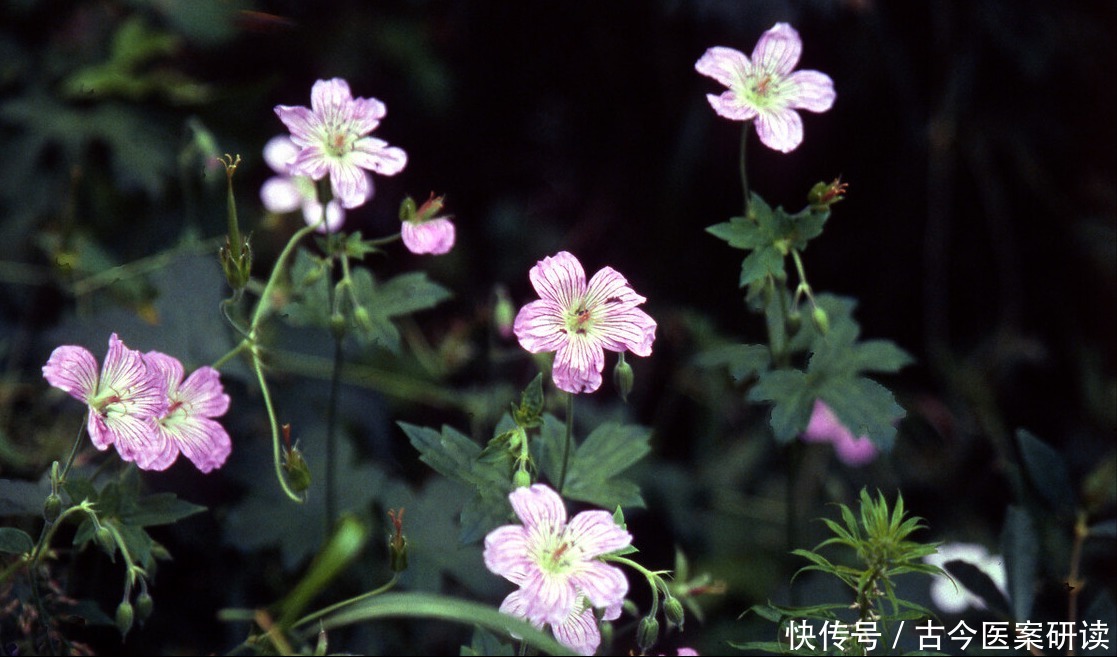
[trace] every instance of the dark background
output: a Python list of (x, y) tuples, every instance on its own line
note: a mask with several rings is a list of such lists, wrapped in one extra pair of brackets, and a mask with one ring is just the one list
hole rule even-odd
[[(135, 318), (151, 307), (158, 284), (74, 297), (49, 236), (95, 245), (110, 266), (169, 249), (187, 232), (206, 238), (224, 235), (223, 175), (187, 153), (190, 119), (212, 131), (219, 151), (245, 157), (237, 182), (242, 225), (253, 232), (260, 277), (297, 224), (264, 218), (255, 190), (270, 173), (258, 155), (266, 139), (284, 131), (271, 107), (306, 104), (315, 79), (345, 77), (355, 95), (384, 100), (389, 111), (375, 135), (408, 151), (408, 168), (393, 178), (378, 177), (376, 198), (351, 214), (345, 228), (373, 236), (394, 233), (402, 195), (445, 194), (459, 233), (453, 253), (433, 260), (395, 250), (372, 263), (379, 273), (421, 268), (454, 292), (453, 300), (418, 319), (434, 345), (457, 339), (461, 355), (441, 383), (453, 389), (504, 382), (520, 388), (535, 372), (528, 359), (492, 359), (486, 320), (494, 284), (505, 284), (517, 306), (533, 298), (526, 271), (543, 256), (571, 250), (591, 273), (608, 264), (626, 275), (660, 325), (653, 357), (633, 360), (638, 384), (629, 406), (619, 412), (608, 385), (586, 404), (589, 418), (616, 412), (654, 428), (654, 455), (641, 471), (651, 511), (634, 517), (636, 542), (654, 567), (671, 567), (676, 543), (731, 587), (709, 629), (688, 624), (685, 640), (715, 652), (740, 636), (731, 619), (782, 586), (785, 546), (722, 505), (781, 499), (782, 456), (752, 454), (743, 441), (762, 440), (764, 408), (742, 404), (743, 393), (690, 366), (696, 352), (716, 341), (764, 342), (763, 323), (745, 308), (736, 285), (741, 255), (702, 230), (741, 211), (737, 156), (740, 126), (715, 115), (704, 98), (722, 88), (692, 68), (707, 47), (722, 44), (749, 53), (761, 33), (778, 21), (791, 22), (805, 42), (800, 66), (832, 76), (838, 100), (824, 115), (804, 112), (805, 142), (788, 155), (749, 140), (749, 184), (770, 203), (798, 211), (811, 184), (841, 176), (850, 190), (804, 258), (814, 289), (855, 297), (864, 335), (895, 340), (916, 362), (887, 382), (908, 412), (893, 454), (863, 471), (813, 459), (821, 481), (809, 517), (826, 514), (822, 501), (850, 501), (861, 484), (903, 491), (909, 507), (932, 527), (925, 539), (982, 541), (994, 548), (1011, 494), (1006, 482), (1015, 430), (1026, 428), (1062, 453), (1077, 484), (1113, 457), (1117, 424), (1115, 96), (1117, 5), (1110, 2), (759, 2), (226, 2), (170, 3), (108, 0), (93, 2), (8, 2), (0, 12), (0, 352), (4, 360), (0, 476), (35, 480), (72, 435), (72, 423), (49, 428), (59, 439), (30, 438), (45, 408), (39, 368), (61, 336), (89, 335), (83, 343), (97, 354), (109, 328), (93, 317), (108, 304)], [(279, 596), (298, 562), (246, 570), (239, 600), (215, 584), (257, 553), (227, 537), (222, 521), (248, 490), (244, 471), (271, 469), (235, 454), (228, 471), (203, 480), (180, 464), (151, 486), (169, 488), (215, 511), (164, 537), (175, 555), (157, 584), (155, 627), (128, 639), (137, 650), (222, 651), (240, 639), (212, 618), (216, 607), (263, 605)], [(472, 428), (464, 408), (436, 408), (347, 386), (365, 452), (391, 476), (418, 486), (427, 472), (392, 421)], [(136, 17), (177, 39), (175, 47), (136, 68), (137, 79), (173, 71), (177, 81), (132, 92), (65, 91), (76, 71), (107, 59), (118, 27)], [(216, 259), (198, 258), (206, 274), (179, 276), (172, 288), (221, 298)], [(260, 406), (232, 373), (234, 408)], [(223, 333), (215, 304), (198, 321)], [(100, 650), (116, 650), (111, 633), (90, 638)], [(1114, 572), (1087, 556), (1111, 591)], [(197, 95), (175, 97), (184, 79), (197, 84)], [(247, 435), (256, 417), (229, 419)], [(222, 349), (196, 351), (197, 365)], [(313, 399), (320, 381), (298, 390)], [(641, 541), (640, 528), (665, 541)]]

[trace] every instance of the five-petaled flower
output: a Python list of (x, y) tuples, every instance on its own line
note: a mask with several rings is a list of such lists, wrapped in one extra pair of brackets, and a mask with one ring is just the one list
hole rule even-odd
[(202, 472), (207, 473), (223, 465), (231, 450), (231, 440), (223, 426), (211, 418), (220, 417), (228, 410), (230, 399), (224, 392), (217, 369), (207, 366), (200, 367), (184, 380), (184, 368), (178, 360), (163, 353), (152, 351), (145, 356), (149, 365), (164, 378), (167, 388), (168, 407), (165, 413), (153, 420), (153, 429), (157, 437), (154, 443), (162, 449), (146, 469), (163, 470), (172, 465), (180, 451)]
[(795, 149), (803, 140), (803, 126), (797, 108), (819, 113), (830, 109), (836, 96), (831, 78), (823, 73), (811, 70), (793, 71), (800, 58), (802, 42), (796, 30), (786, 23), (778, 23), (762, 35), (750, 58), (739, 51), (725, 47), (710, 47), (696, 63), (695, 68), (699, 73), (713, 78), (730, 89), (719, 95), (708, 94), (707, 99), (717, 114), (729, 119), (743, 121), (756, 120), (757, 132), (762, 142), (771, 148), (785, 153)]
[[(314, 181), (304, 175), (291, 175), (290, 166), (300, 151), (288, 135), (279, 135), (271, 139), (264, 145), (263, 156), (265, 161), (277, 175), (266, 180), (260, 190), (260, 197), (264, 206), (269, 212), (288, 213), (301, 210), (308, 225), (318, 225), (322, 218), (322, 206), (318, 199), (317, 189)], [(326, 206), (326, 221), (317, 227), (319, 232), (337, 232), (344, 223), (345, 211), (337, 199), (331, 199)], [(375, 189), (367, 172), (364, 176), (369, 179), (366, 201), (372, 197)]]
[(838, 458), (848, 465), (856, 467), (867, 464), (876, 458), (878, 451), (871, 439), (866, 436), (855, 436), (840, 420), (830, 407), (820, 399), (816, 399), (808, 426), (801, 436), (805, 442), (829, 442), (833, 444)]
[(515, 598), (505, 599), (504, 609), (537, 625), (550, 624), (558, 636), (568, 629), (572, 634), (584, 632), (585, 612), (590, 607), (605, 608), (607, 616), (618, 614), (628, 590), (628, 581), (620, 569), (604, 562), (598, 557), (628, 547), (632, 535), (614, 523), (611, 513), (601, 510), (582, 511), (567, 522), (567, 513), (560, 495), (546, 485), (516, 488), (509, 496), (512, 506), (522, 525), (505, 525), (494, 530), (485, 537), (484, 560), (489, 571), (508, 579), (520, 587)]
[(148, 468), (160, 453), (158, 438), (152, 428), (152, 421), (165, 413), (168, 407), (167, 384), (164, 378), (151, 367), (139, 351), (128, 349), (115, 333), (110, 336), (108, 352), (99, 373), (95, 356), (83, 347), (70, 345), (56, 347), (42, 369), (44, 377), (53, 386), (86, 403), (89, 409), (88, 432), (95, 447), (103, 451), (114, 444), (122, 459), (135, 462), (142, 468)]
[(292, 140), (301, 150), (290, 165), (290, 173), (318, 180), (329, 174), (333, 195), (340, 199), (342, 206), (350, 209), (361, 205), (370, 196), (369, 181), (364, 169), (387, 176), (397, 174), (406, 166), (407, 156), (401, 148), (389, 146), (382, 140), (369, 136), (386, 114), (386, 106), (376, 98), (353, 98), (347, 82), (339, 77), (328, 80), (319, 80), (312, 86), (311, 107), (276, 105), (275, 112), (290, 131)]
[(650, 356), (657, 323), (637, 306), (647, 300), (632, 289), (623, 275), (610, 267), (601, 268), (587, 283), (583, 265), (571, 254), (564, 251), (538, 262), (528, 273), (539, 298), (521, 308), (514, 321), (514, 332), (523, 348), (533, 353), (556, 351), (552, 377), (557, 387), (570, 393), (593, 392), (601, 385), (605, 349), (616, 352), (630, 351), (639, 356)]

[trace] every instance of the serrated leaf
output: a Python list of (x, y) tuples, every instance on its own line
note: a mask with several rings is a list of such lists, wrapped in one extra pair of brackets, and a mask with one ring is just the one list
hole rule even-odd
[(1075, 497), (1065, 460), (1058, 452), (1025, 429), (1019, 429), (1016, 433), (1017, 442), (1026, 473), (1035, 490), (1052, 511), (1063, 516), (1072, 514), (1075, 506)]
[(715, 347), (702, 352), (695, 358), (695, 364), (700, 367), (707, 368), (727, 367), (730, 375), (735, 381), (739, 382), (767, 369), (771, 359), (768, 347), (762, 345), (746, 344), (737, 344)]
[(604, 508), (612, 508), (616, 506), (645, 506), (636, 483), (618, 477), (621, 473), (645, 456), (650, 450), (649, 442), (651, 430), (641, 426), (606, 423), (597, 427), (576, 450), (572, 457), (563, 494), (569, 498), (588, 502)]
[(488, 533), (497, 527), (510, 522), (511, 505), (508, 500), (508, 494), (511, 489), (510, 482), (505, 489), (497, 489), (478, 487), (474, 495), (464, 506), (461, 515), (461, 527), (458, 540), (463, 544), (469, 544), (479, 541)]
[(138, 526), (149, 526), (169, 524), (198, 513), (205, 511), (206, 507), (190, 503), (180, 499), (173, 493), (168, 492), (149, 495), (141, 498), (135, 502), (134, 507), (121, 514), (121, 519), (128, 524)]
[(34, 548), (34, 543), (30, 535), (20, 529), (12, 527), (0, 527), (0, 552), (15, 554), (21, 554), (28, 553)]
[(365, 343), (376, 343), (394, 352), (398, 352), (400, 348), (399, 330), (388, 320), (432, 307), (451, 296), (449, 291), (428, 279), (424, 272), (411, 272), (400, 275), (378, 284), (367, 269), (357, 269), (351, 273), (354, 294), (359, 304), (368, 312), (370, 321), (367, 325), (357, 324), (357, 334)]
[(748, 400), (753, 401), (768, 401), (773, 403), (771, 414), (770, 423), (776, 439), (782, 443), (789, 442), (806, 429), (814, 404), (815, 396), (805, 373), (798, 370), (787, 369), (766, 372), (760, 375), (759, 380), (748, 393)]
[(825, 402), (854, 436), (867, 436), (884, 452), (890, 451), (895, 440), (896, 430), (895, 422), (904, 417), (906, 411), (896, 403), (891, 391), (875, 381), (862, 377), (856, 377), (849, 380), (827, 380), (818, 388), (817, 395)]
[(324, 327), (329, 325), (330, 306), (329, 299), (329, 277), (322, 261), (312, 255), (307, 250), (299, 248), (296, 252), (295, 259), (291, 266), (292, 300), (283, 307), (282, 313), (288, 321), (297, 326), (315, 326)]
[(1018, 620), (1026, 620), (1030, 618), (1034, 599), (1034, 583), (1038, 567), (1039, 541), (1031, 518), (1026, 511), (1018, 507), (1010, 506), (1007, 513), (1001, 539), (1005, 562), (1007, 585), (1012, 605), (1013, 617)]
[(786, 272), (784, 268), (784, 254), (774, 246), (763, 246), (754, 250), (743, 260), (739, 283), (739, 287), (744, 287), (762, 281), (771, 276), (777, 280), (786, 280)]
[(408, 437), (411, 443), (420, 453), (420, 459), (445, 476), (466, 483), (473, 483), (473, 466), (483, 450), (473, 440), (448, 425), (444, 425), (441, 432), (399, 421), (398, 424)]

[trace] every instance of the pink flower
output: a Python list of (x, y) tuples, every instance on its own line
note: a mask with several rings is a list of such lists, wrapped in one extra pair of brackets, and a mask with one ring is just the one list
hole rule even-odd
[(455, 227), (448, 217), (437, 217), (421, 223), (406, 221), (401, 224), (401, 236), (404, 244), (409, 251), (416, 254), (429, 254), (440, 255), (449, 252), (455, 243)]
[(97, 449), (103, 451), (113, 444), (122, 458), (127, 461), (135, 461), (140, 468), (148, 469), (165, 449), (161, 436), (152, 431), (151, 422), (165, 413), (168, 406), (166, 382), (149, 364), (140, 352), (128, 349), (115, 333), (110, 336), (108, 352), (99, 373), (95, 357), (83, 347), (69, 345), (56, 348), (42, 369), (44, 377), (53, 386), (86, 403), (89, 410), (87, 427), (92, 442)]
[(211, 418), (223, 416), (229, 407), (230, 399), (224, 392), (217, 370), (208, 366), (199, 367), (183, 382), (184, 368), (178, 360), (163, 353), (153, 351), (146, 354), (149, 365), (162, 376), (167, 386), (168, 407), (165, 413), (153, 420), (153, 429), (160, 437), (158, 442), (164, 445), (163, 451), (149, 465), (147, 469), (164, 470), (175, 461), (180, 451), (203, 473), (207, 473), (223, 465), (231, 450), (230, 437), (222, 425)]
[(757, 132), (762, 142), (771, 148), (785, 153), (795, 149), (803, 140), (803, 125), (797, 109), (821, 112), (830, 109), (836, 96), (831, 78), (823, 73), (811, 70), (792, 72), (800, 57), (802, 43), (797, 31), (786, 23), (778, 23), (762, 35), (754, 49), (751, 59), (739, 51), (725, 47), (711, 47), (696, 63), (695, 68), (699, 73), (713, 78), (730, 89), (720, 95), (708, 94), (707, 99), (717, 114), (729, 119), (743, 121), (756, 120)]
[[(559, 642), (580, 655), (594, 655), (601, 642), (600, 629), (592, 607), (584, 596), (580, 596), (577, 603), (566, 619), (551, 626), (552, 633)], [(540, 620), (531, 622), (527, 615), (527, 603), (520, 589), (509, 594), (501, 604), (500, 611), (516, 617), (527, 619), (538, 628), (542, 629), (544, 623)], [(620, 616), (621, 604), (605, 609), (603, 620), (614, 620)]]
[[(572, 622), (581, 628), (584, 600), (592, 607), (604, 607), (607, 614), (618, 613), (628, 590), (628, 582), (621, 570), (598, 559), (602, 555), (622, 549), (631, 543), (631, 535), (615, 524), (611, 514), (602, 510), (582, 511), (567, 524), (567, 513), (560, 496), (546, 485), (536, 484), (529, 488), (519, 487), (509, 495), (513, 509), (523, 524), (501, 526), (485, 537), (484, 560), (488, 570), (520, 586), (517, 597), (504, 601), (508, 608), (537, 625), (550, 624), (558, 637), (559, 627)], [(581, 630), (568, 626), (571, 633)]]
[(368, 136), (386, 114), (386, 105), (374, 98), (352, 98), (348, 83), (339, 77), (328, 80), (317, 80), (312, 89), (311, 106), (275, 106), (275, 113), (290, 130), (292, 141), (301, 149), (290, 165), (290, 174), (306, 176), (316, 181), (329, 174), (334, 195), (347, 210), (361, 205), (370, 195), (369, 179), (363, 169), (384, 175), (396, 175), (406, 166), (407, 155), (401, 148), (391, 147), (382, 140)]
[(637, 306), (647, 300), (629, 286), (625, 277), (610, 267), (601, 268), (587, 283), (582, 264), (571, 254), (564, 251), (538, 262), (530, 271), (530, 280), (541, 298), (522, 307), (514, 321), (514, 331), (522, 347), (533, 353), (556, 351), (552, 377), (557, 387), (570, 393), (593, 392), (601, 385), (605, 349), (616, 352), (630, 351), (639, 356), (650, 356), (657, 322)]
[[(267, 179), (260, 189), (261, 201), (266, 209), (270, 212), (283, 214), (301, 210), (308, 225), (317, 225), (321, 219), (322, 208), (314, 181), (304, 176), (289, 174), (290, 165), (299, 153), (299, 149), (288, 135), (280, 135), (269, 140), (263, 150), (264, 159), (277, 175)], [(326, 222), (318, 227), (319, 232), (337, 232), (344, 223), (345, 211), (337, 199), (333, 199), (326, 205)], [(371, 177), (365, 174), (369, 178), (368, 195), (362, 203), (370, 199), (374, 193)]]
[(853, 467), (864, 465), (874, 460), (877, 455), (877, 448), (867, 436), (855, 437), (847, 427), (843, 425), (831, 408), (820, 399), (816, 399), (808, 426), (801, 438), (806, 442), (831, 442), (840, 460)]

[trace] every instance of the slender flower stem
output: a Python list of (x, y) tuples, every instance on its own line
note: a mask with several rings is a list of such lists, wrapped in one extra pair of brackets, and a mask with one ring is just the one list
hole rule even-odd
[(326, 512), (325, 519), (327, 536), (334, 523), (337, 510), (337, 495), (335, 477), (335, 464), (337, 457), (336, 417), (339, 398), (341, 374), (343, 363), (343, 336), (335, 334), (334, 339), (334, 352), (329, 401), (326, 420), (327, 426), (326, 442), (325, 483)]
[(339, 602), (312, 613), (304, 617), (293, 624), (291, 629), (295, 629), (299, 627), (323, 617), (345, 607), (386, 592), (393, 588), (398, 581), (399, 577), (399, 573), (393, 573), (391, 579), (383, 585), (377, 588), (350, 599)]
[(574, 393), (567, 393), (566, 408), (566, 434), (562, 465), (559, 478), (558, 492), (562, 496), (568, 468), (570, 453), (572, 449), (573, 437), (574, 401)]
[(743, 204), (744, 215), (747, 219), (749, 213), (750, 197), (750, 191), (748, 181), (746, 162), (746, 148), (751, 125), (752, 121), (747, 121), (742, 124), (742, 131), (739, 150), (739, 173), (742, 186), (744, 203)]
[[(60, 483), (64, 481), (75, 459), (77, 453), (82, 442), (83, 435), (89, 420), (88, 414), (86, 418), (79, 428), (76, 438), (58, 478)], [(94, 412), (90, 409), (89, 413)]]
[(401, 237), (401, 233), (397, 233), (384, 237), (371, 240), (365, 240), (365, 243), (372, 246), (380, 246), (389, 244), (399, 240)]
[(303, 503), (303, 499), (291, 489), (283, 472), (281, 460), (281, 448), (278, 423), (276, 418), (274, 409), (263, 372), (261, 360), (255, 347), (252, 351), (254, 368), (268, 415), (271, 428), (273, 447), (273, 458), (276, 476), (284, 492), (292, 501)]
[(273, 288), (277, 285), (287, 262), (298, 243), (306, 236), (316, 230), (325, 220), (325, 216), (313, 225), (305, 226), (294, 233), (278, 257), (268, 280), (262, 292), (249, 328), (249, 334), (254, 340), (260, 324), (266, 316), (272, 305)]

